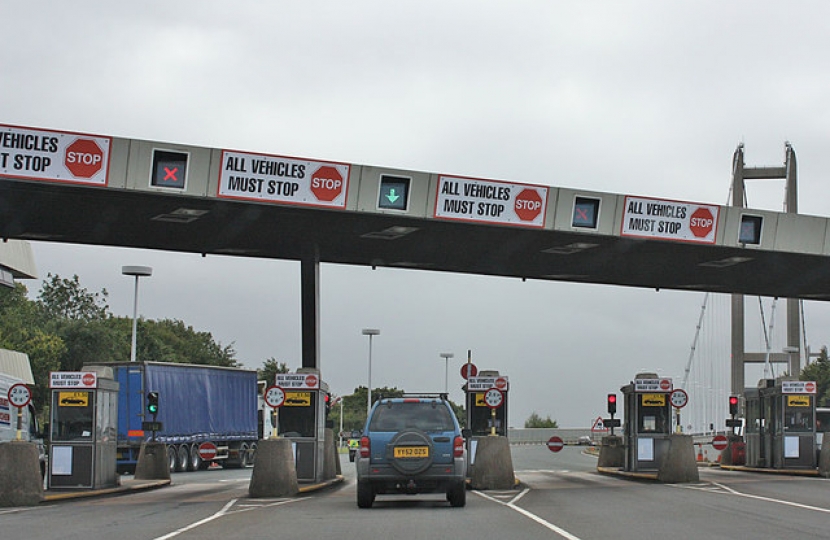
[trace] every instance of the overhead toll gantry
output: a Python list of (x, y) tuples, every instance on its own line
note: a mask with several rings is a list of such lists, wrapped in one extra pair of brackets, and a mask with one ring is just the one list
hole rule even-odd
[(0, 238), (36, 240), (301, 261), (303, 368), (319, 368), (318, 321), (319, 263), (331, 263), (430, 270), (547, 280), (825, 300), (830, 300), (830, 222), (827, 218), (629, 195), (284, 156), (277, 153), (254, 152), (5, 125), (0, 127)]

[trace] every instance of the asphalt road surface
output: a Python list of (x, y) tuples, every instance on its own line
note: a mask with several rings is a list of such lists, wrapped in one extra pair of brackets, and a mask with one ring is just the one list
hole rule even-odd
[(443, 496), (379, 496), (371, 509), (357, 509), (353, 466), (344, 455), (341, 459), (346, 481), (340, 486), (293, 499), (249, 499), (247, 493), (251, 470), (219, 470), (174, 474), (171, 487), (126, 495), (68, 501), (29, 508), (0, 508), (0, 538), (11, 540), (33, 538), (68, 540), (239, 539), (444, 539), (463, 540), (568, 538), (573, 539), (732, 539), (829, 538), (830, 529), (830, 481), (822, 479), (722, 471), (718, 469), (701, 469), (701, 482), (693, 485), (663, 485), (596, 474), (596, 458), (582, 454), (583, 447), (567, 447), (556, 455), (543, 446), (517, 446), (512, 448), (514, 470), (522, 483), (516, 490), (468, 492), (466, 508), (451, 508)]

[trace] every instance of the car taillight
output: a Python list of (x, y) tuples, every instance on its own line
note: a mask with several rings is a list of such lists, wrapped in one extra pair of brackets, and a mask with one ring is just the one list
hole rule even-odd
[(458, 458), (463, 456), (464, 450), (464, 439), (460, 436), (456, 436), (454, 440), (453, 451), (454, 457)]
[(359, 448), (361, 458), (366, 458), (370, 457), (370, 440), (368, 436), (363, 436), (360, 440), (360, 446)]

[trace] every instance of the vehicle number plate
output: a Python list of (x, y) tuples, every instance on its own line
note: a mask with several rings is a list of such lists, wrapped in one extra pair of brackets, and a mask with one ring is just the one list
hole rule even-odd
[(429, 457), (429, 447), (425, 446), (403, 446), (394, 448), (394, 458), (422, 458)]

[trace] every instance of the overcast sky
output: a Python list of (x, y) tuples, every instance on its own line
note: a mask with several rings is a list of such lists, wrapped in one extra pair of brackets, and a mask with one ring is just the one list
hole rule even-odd
[[(830, 128), (830, 5), (826, 1), (642, 2), (465, 1), (373, 2), (145, 1), (137, 2), (6, 0), (0, 19), (0, 123), (285, 155), (714, 204), (727, 203), (733, 150), (743, 141), (747, 166), (782, 165), (785, 141), (791, 141), (798, 157), (799, 211), (827, 217)], [(321, 272), (321, 374), (337, 394), (347, 394), (367, 380), (368, 342), (360, 328), (380, 328), (373, 350), (372, 385), (439, 392), (444, 386), (444, 352), (455, 353), (449, 372), (453, 399), (461, 401), (459, 368), (469, 349), (479, 369), (497, 369), (511, 378), (510, 425), (521, 426), (533, 410), (568, 427), (585, 427), (604, 411), (605, 394), (627, 383), (641, 369), (679, 378), (688, 360), (703, 294), (397, 270), (323, 265)], [(33, 243), (39, 274), (77, 275), (88, 290), (108, 289), (114, 314), (132, 315), (133, 282), (120, 274), (122, 265), (152, 265), (153, 277), (141, 281), (140, 314), (148, 319), (177, 318), (237, 350), (239, 360), (253, 369), (272, 356), (294, 368), (300, 367), (299, 264), (294, 262)], [(806, 303), (807, 335), (813, 351), (830, 342), (830, 311), (826, 304)], [(784, 194), (781, 182), (748, 184), (749, 206), (781, 211)], [(34, 294), (40, 281), (25, 282)], [(728, 366), (728, 349), (717, 363)]]

